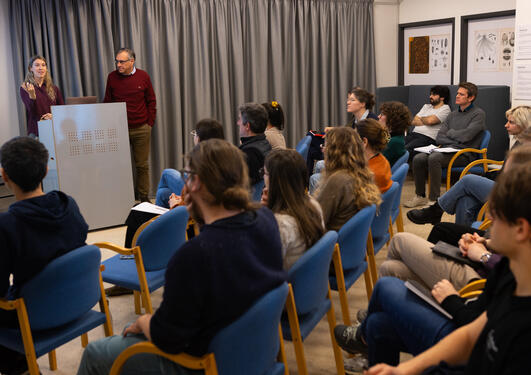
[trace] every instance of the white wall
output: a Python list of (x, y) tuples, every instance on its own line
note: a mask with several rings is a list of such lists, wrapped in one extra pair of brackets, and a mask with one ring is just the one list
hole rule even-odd
[(374, 5), (374, 22), (375, 28), (374, 32), (375, 44), (376, 73), (377, 87), (392, 86), (396, 86), (398, 72), (397, 68), (398, 60), (397, 56), (398, 46), (398, 22), (399, 0), (375, 0)]
[[(516, 0), (517, 4), (517, 11), (515, 23), (517, 28), (518, 24), (527, 25), (531, 24), (531, 0)], [(514, 89), (512, 93), (513, 95), (512, 106), (514, 107), (520, 105), (531, 105), (531, 101), (527, 100), (515, 100), (514, 97), (515, 92)], [(513, 70), (513, 83), (512, 87), (516, 87), (516, 74)], [(516, 38), (515, 43), (518, 44), (518, 33)]]
[(10, 138), (19, 135), (19, 118), (17, 110), (17, 101), (19, 96), (18, 91), (18, 83), (15, 83), (12, 62), (12, 55), (9, 25), (9, 5), (8, 1), (0, 0), (0, 77), (3, 77), (3, 81), (0, 85), (0, 114), (2, 114), (0, 122), (0, 145)]

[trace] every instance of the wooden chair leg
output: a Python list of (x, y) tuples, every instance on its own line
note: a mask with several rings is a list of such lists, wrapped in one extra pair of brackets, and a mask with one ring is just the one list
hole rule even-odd
[(140, 297), (140, 292), (136, 291), (133, 291), (134, 297), (134, 302), (135, 312), (138, 316), (139, 315), (141, 314)]
[(393, 224), (391, 216), (390, 215), (389, 224), (389, 229), (390, 239), (393, 238), (394, 232), (393, 228)]
[(39, 375), (40, 373), (37, 361), (34, 344), (30, 327), (26, 308), (23, 299), (17, 299), (15, 302), (15, 306), (16, 310), (21, 333), (24, 349), (28, 366), (29, 374), (32, 375)]
[(285, 368), (284, 373), (284, 375), (289, 375), (289, 371), (285, 351), (283, 336), (281, 325), (280, 323), (279, 325), (279, 337), (280, 343), (279, 352), (277, 358), (278, 361), (283, 363)]
[(340, 253), (340, 249), (338, 244), (336, 243), (333, 254), (333, 261), (336, 278), (337, 286), (340, 301), (341, 309), (342, 313), (343, 323), (348, 326), (352, 325), (351, 322), (348, 305), (347, 293), (343, 270)]
[(396, 220), (397, 232), (404, 232), (403, 216), (401, 206), (399, 206), (399, 212)]
[(103, 282), (101, 272), (105, 269), (104, 265), (100, 265), (100, 270), (99, 281), (100, 285), (101, 295), (99, 303), (100, 307), (100, 311), (104, 313), (106, 317), (106, 320), (104, 324), (104, 328), (105, 336), (108, 337), (113, 335), (113, 331), (112, 320), (109, 309), (108, 301), (104, 289)]
[(57, 370), (57, 365), (56, 352), (57, 351), (53, 350), (48, 353), (49, 365), (51, 370), (53, 371)]
[(308, 375), (303, 345), (297, 313), (294, 299), (293, 290), (291, 284), (289, 284), (289, 290), (286, 302), (286, 307), (291, 333), (292, 341), (294, 346), (298, 370), (299, 375)]
[(334, 330), (336, 325), (335, 314), (332, 302), (330, 286), (328, 288), (328, 297), (331, 303), (329, 311), (328, 310), (327, 315), (332, 343), (336, 365), (337, 373), (339, 375), (345, 375), (345, 373), (342, 353), (335, 339)]
[(370, 272), (372, 279), (372, 285), (375, 285), (378, 277), (377, 274), (374, 249), (373, 240), (371, 231), (369, 231), (367, 243), (367, 255), (370, 271)]
[(87, 348), (86, 347), (88, 344), (88, 335), (89, 334), (85, 333), (81, 335), (81, 343), (83, 348)]
[(369, 302), (372, 295), (372, 290), (373, 288), (372, 281), (369, 268), (367, 268), (367, 269), (364, 273), (364, 277), (366, 288), (367, 298)]
[(144, 310), (147, 312), (145, 313), (153, 314), (153, 310), (152, 303), (150, 297), (149, 290), (147, 290), (147, 293), (142, 293), (142, 295), (141, 295), (144, 308)]

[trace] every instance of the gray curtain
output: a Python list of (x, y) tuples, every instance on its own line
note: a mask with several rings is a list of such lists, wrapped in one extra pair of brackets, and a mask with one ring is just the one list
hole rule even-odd
[(373, 0), (75, 0), (11, 0), (12, 33), (15, 73), (22, 81), (26, 62), (31, 55), (39, 53), (47, 57), (54, 80), (66, 96), (96, 95), (102, 99), (107, 75), (113, 68), (114, 50), (126, 46), (134, 49), (137, 56), (136, 65), (150, 74), (157, 97), (157, 118), (153, 132), (151, 159), (152, 186), (156, 187), (162, 168), (182, 166), (184, 153), (193, 147), (190, 132), (198, 120), (205, 117), (214, 117), (224, 124), (227, 140), (238, 143), (238, 133), (235, 125), (238, 105), (251, 101), (262, 102), (276, 100), (283, 106), (286, 116), (285, 137), (292, 147), (311, 129), (347, 123), (346, 96), (351, 86), (358, 85), (374, 92), (376, 86), (375, 71), (373, 21)]

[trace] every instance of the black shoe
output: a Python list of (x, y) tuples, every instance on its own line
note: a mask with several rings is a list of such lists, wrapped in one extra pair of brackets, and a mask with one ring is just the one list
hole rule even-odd
[(428, 207), (421, 209), (417, 209), (411, 210), (407, 212), (407, 216), (409, 220), (416, 224), (425, 224), (430, 223), (434, 225), (440, 222), (443, 212), (444, 212), (437, 202), (432, 205)]
[(360, 324), (365, 320), (368, 314), (368, 309), (360, 309), (359, 311), (358, 309), (357, 316), (356, 314), (357, 319)]
[(361, 333), (358, 325), (352, 326), (341, 325), (337, 325), (334, 329), (334, 334), (336, 341), (341, 348), (349, 353), (354, 354), (362, 354), (367, 355), (368, 351), (368, 348), (366, 344), (364, 344), (361, 338)]
[(151, 203), (151, 202), (148, 196), (146, 195), (143, 195), (139, 196), (140, 203), (141, 202), (147, 202)]
[(105, 292), (108, 297), (120, 296), (121, 295), (133, 294), (133, 290), (129, 289), (119, 286), (115, 285), (115, 286), (108, 288), (105, 289)]

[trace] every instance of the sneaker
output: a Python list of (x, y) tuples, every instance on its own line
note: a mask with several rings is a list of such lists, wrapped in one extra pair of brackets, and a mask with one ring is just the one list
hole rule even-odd
[(426, 197), (422, 197), (417, 195), (414, 195), (416, 196), (403, 204), (405, 207), (410, 208), (427, 205), (426, 204), (428, 203), (428, 199)]
[(362, 373), (369, 368), (368, 358), (364, 355), (361, 355), (361, 354), (354, 357), (345, 359), (344, 362), (344, 368), (346, 372), (353, 373)]
[(440, 222), (444, 211), (442, 209), (436, 201), (435, 203), (426, 208), (420, 209), (409, 210), (406, 214), (409, 220), (416, 224), (425, 224), (429, 223), (434, 225)]
[(360, 324), (365, 320), (368, 314), (368, 309), (360, 309), (359, 311), (358, 309), (357, 316), (356, 314), (357, 319)]
[(105, 289), (105, 292), (108, 297), (111, 297), (123, 295), (133, 294), (133, 290), (119, 286), (116, 285)]
[(341, 348), (349, 353), (354, 354), (360, 353), (366, 355), (368, 351), (367, 345), (362, 342), (361, 337), (361, 331), (358, 329), (360, 325), (359, 324), (354, 326), (338, 325), (334, 328), (334, 333), (336, 341)]

